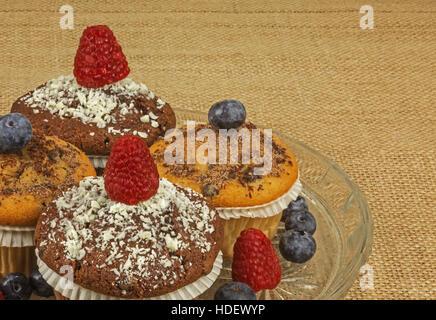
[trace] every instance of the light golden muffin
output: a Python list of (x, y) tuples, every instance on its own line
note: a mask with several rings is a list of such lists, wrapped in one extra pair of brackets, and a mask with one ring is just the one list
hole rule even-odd
[[(243, 139), (239, 137), (238, 160), (231, 162), (230, 145), (230, 139), (227, 140), (227, 162), (220, 164), (220, 155), (219, 143), (215, 144), (216, 163), (212, 163), (207, 157), (210, 151), (203, 147), (205, 158), (202, 158), (202, 152), (197, 152), (207, 140), (196, 139), (195, 144), (196, 149), (195, 163), (187, 164), (188, 129), (185, 125), (172, 139), (157, 141), (150, 149), (158, 168), (159, 175), (174, 183), (190, 188), (204, 195), (217, 209), (221, 217), (225, 219), (223, 252), (225, 257), (232, 257), (234, 243), (240, 232), (248, 228), (255, 228), (261, 230), (271, 239), (275, 234), (281, 217), (281, 212), (288, 202), (298, 195), (300, 184), (298, 180), (298, 167), (294, 156), (285, 144), (275, 137), (271, 138), (271, 169), (261, 174), (255, 174), (253, 169), (262, 167), (255, 159), (252, 152), (250, 152), (250, 162), (243, 161), (242, 153), (246, 144), (242, 143)], [(183, 134), (184, 147), (184, 163), (169, 163), (168, 153), (175, 156), (176, 152), (171, 149)], [(208, 124), (195, 124), (195, 134), (196, 138), (203, 129), (213, 130), (216, 136), (216, 141), (219, 141), (219, 132)], [(251, 139), (256, 128), (252, 123), (244, 123), (237, 131), (247, 129)], [(268, 155), (264, 145), (264, 132), (260, 129), (260, 157)], [(285, 198), (282, 204), (277, 203), (277, 199)]]
[(79, 182), (85, 177), (95, 175), (95, 171), (92, 165), (84, 153), (74, 146), (55, 137), (46, 137), (34, 132), (31, 142), (19, 152), (10, 154), (0, 154), (0, 225), (17, 226), (34, 226), (40, 214), (49, 202), (63, 191)]
[(33, 132), (32, 140), (22, 149), (12, 153), (0, 153), (0, 274), (6, 274), (12, 272), (28, 273), (35, 266), (34, 249), (32, 241), (34, 228), (41, 212), (45, 209), (48, 203), (70, 187), (78, 184), (84, 177), (95, 176), (95, 170), (91, 163), (82, 151), (70, 144), (55, 137), (47, 137), (37, 132)]

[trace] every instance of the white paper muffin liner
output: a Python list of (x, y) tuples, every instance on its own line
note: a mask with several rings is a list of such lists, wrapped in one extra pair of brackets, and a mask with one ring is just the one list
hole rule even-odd
[[(36, 248), (37, 263), (40, 272), (49, 285), (63, 296), (71, 300), (130, 300), (117, 297), (109, 296), (84, 288), (77, 284), (72, 283), (72, 289), (68, 288), (65, 288), (65, 278), (61, 276), (51, 269), (39, 258), (37, 249)], [(211, 272), (207, 275), (200, 278), (194, 282), (177, 290), (163, 295), (144, 299), (145, 300), (189, 300), (197, 297), (211, 287), (218, 277), (221, 271), (223, 260), (221, 250), (216, 258)]]
[(106, 165), (108, 160), (109, 156), (91, 155), (87, 155), (87, 156), (95, 168), (105, 168)]
[(216, 208), (219, 213), (220, 217), (225, 220), (241, 218), (241, 217), (258, 218), (265, 218), (273, 216), (279, 213), (286, 208), (290, 202), (296, 199), (302, 190), (302, 185), (298, 177), (297, 179), (289, 190), (284, 194), (278, 198), (270, 202), (261, 205), (245, 207), (218, 207)]
[(0, 225), (0, 247), (27, 247), (34, 246), (34, 235), (35, 227), (6, 226)]

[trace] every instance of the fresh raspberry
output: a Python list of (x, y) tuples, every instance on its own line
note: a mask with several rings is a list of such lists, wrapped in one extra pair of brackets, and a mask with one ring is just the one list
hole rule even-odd
[(241, 232), (234, 246), (234, 253), (232, 265), (232, 280), (248, 284), (255, 292), (265, 289), (274, 289), (279, 283), (281, 279), (281, 269), (279, 260), (269, 239), (259, 230), (251, 228)]
[(159, 186), (159, 176), (158, 171), (146, 143), (140, 137), (129, 135), (125, 135), (114, 143), (113, 147), (104, 172), (105, 189), (110, 199), (130, 205), (133, 205), (146, 200), (156, 194)]
[(126, 58), (112, 31), (105, 25), (89, 26), (84, 30), (80, 40), (79, 46), (76, 53), (74, 64), (74, 75), (78, 83), (82, 86), (89, 88), (99, 88), (126, 78), (130, 71)]

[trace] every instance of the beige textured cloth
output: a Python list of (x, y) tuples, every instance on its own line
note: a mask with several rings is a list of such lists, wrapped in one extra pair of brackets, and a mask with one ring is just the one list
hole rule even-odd
[[(218, 1), (194, 0), (169, 2), (154, 0), (125, 2), (121, 1), (67, 1), (74, 9), (74, 30), (62, 30), (59, 26), (61, 1), (4, 1), (0, 10), (0, 113), (6, 113), (16, 98), (57, 75), (72, 73), (73, 60), (80, 35), (85, 25), (108, 24), (114, 31), (128, 58), (132, 78), (145, 83), (173, 106), (202, 110), (207, 110), (212, 103), (223, 98), (236, 98), (244, 102), (252, 120), (288, 133), (319, 151), (340, 165), (361, 188), (371, 208), (375, 226), (373, 252), (368, 262), (374, 270), (374, 290), (361, 290), (358, 278), (346, 298), (351, 299), (436, 299), (436, 221), (435, 217), (436, 153), (436, 4), (434, 0), (389, 1), (308, 1), (270, 0)], [(374, 7), (374, 30), (362, 30), (358, 24), (362, 15), (359, 10), (365, 3)]]

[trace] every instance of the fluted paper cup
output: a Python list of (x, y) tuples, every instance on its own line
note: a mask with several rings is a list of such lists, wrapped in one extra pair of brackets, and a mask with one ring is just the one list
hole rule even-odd
[(282, 211), (287, 208), (289, 202), (295, 200), (302, 191), (302, 185), (299, 179), (297, 179), (291, 188), (284, 194), (278, 198), (270, 202), (261, 205), (246, 207), (218, 207), (216, 208), (221, 218), (224, 219), (224, 238), (222, 251), (225, 258), (233, 258), (233, 246), (242, 231), (250, 228), (254, 228), (260, 230), (269, 238), (273, 238), (276, 233), (282, 215)]
[(87, 155), (87, 156), (93, 165), (96, 170), (97, 174), (98, 175), (102, 175), (105, 167), (107, 163), (109, 156), (93, 155)]
[(0, 278), (12, 272), (18, 272), (29, 275), (32, 270), (36, 268), (36, 260), (34, 242), (34, 227), (6, 226), (0, 226)]
[[(38, 256), (38, 252), (36, 252), (38, 268), (43, 277), (49, 285), (53, 287), (55, 294), (57, 300), (129, 300), (124, 298), (110, 296), (87, 289), (73, 282), (66, 286), (66, 279), (48, 267)], [(172, 292), (163, 295), (144, 299), (145, 300), (190, 300), (196, 298), (210, 288), (216, 280), (221, 272), (223, 259), (222, 258), (222, 253), (219, 252), (210, 273), (200, 278), (192, 283)]]

